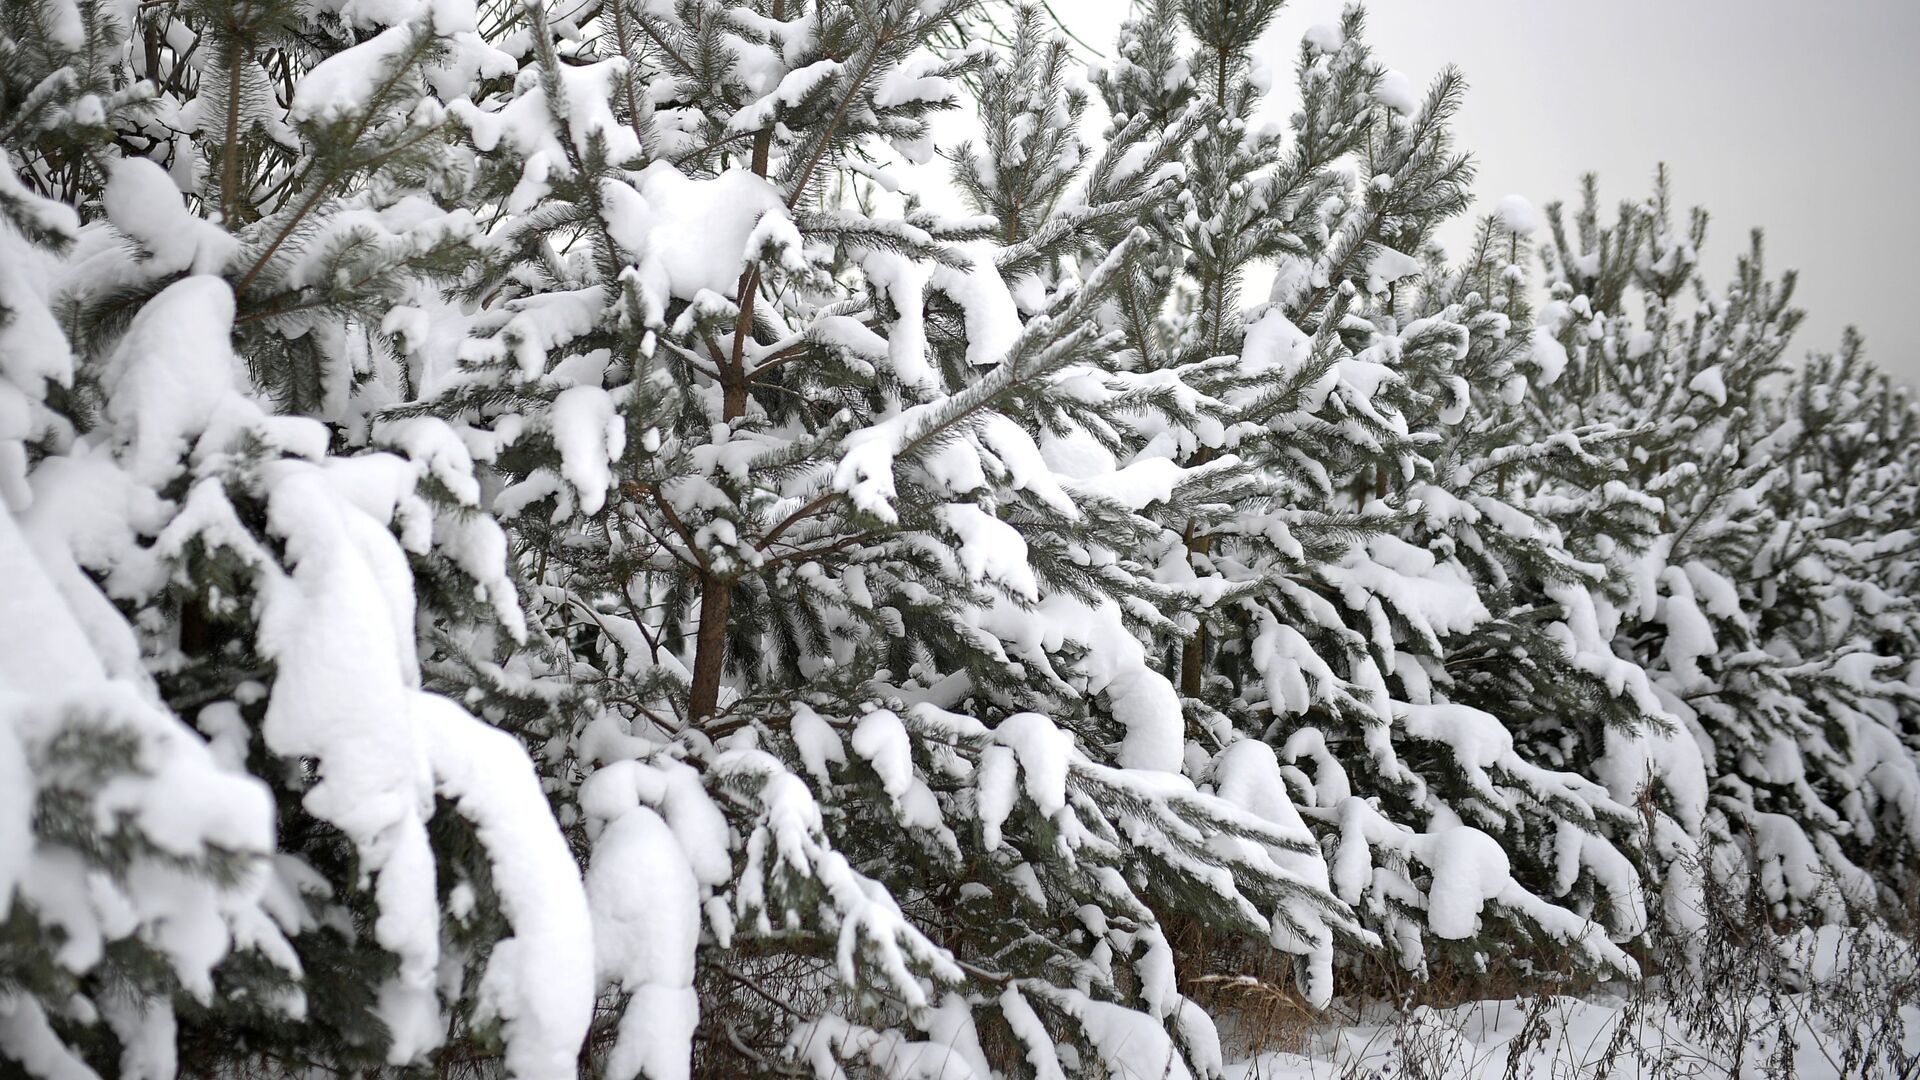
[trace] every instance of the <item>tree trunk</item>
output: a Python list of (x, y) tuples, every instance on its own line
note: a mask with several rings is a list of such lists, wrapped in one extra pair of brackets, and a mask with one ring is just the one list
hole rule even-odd
[(702, 592), (689, 706), (690, 719), (699, 720), (712, 716), (717, 710), (718, 694), (724, 668), (727, 626), (731, 603), (731, 581), (705, 573), (702, 577)]
[[(1183, 644), (1180, 678), (1180, 691), (1184, 696), (1199, 697), (1204, 679), (1204, 667), (1209, 635), (1206, 624), (1202, 621), (1193, 637)], [(1203, 537), (1196, 540), (1190, 539), (1188, 545), (1190, 552), (1202, 555), (1210, 554), (1211, 537)]]
[[(1193, 637), (1183, 644), (1180, 677), (1180, 691), (1184, 696), (1198, 697), (1203, 686), (1205, 656), (1209, 637), (1206, 625), (1202, 620)], [(1199, 522), (1190, 519), (1183, 538), (1190, 555), (1206, 556), (1211, 553), (1212, 536), (1196, 536)], [(1215, 451), (1210, 447), (1201, 447), (1188, 463), (1189, 468), (1203, 465), (1214, 459)]]
[[(733, 580), (717, 575), (709, 568), (701, 572), (701, 602), (689, 699), (689, 719), (699, 721), (715, 715), (721, 683), (724, 673), (727, 632)], [(742, 275), (735, 298), (739, 309), (730, 355), (713, 357), (721, 373), (723, 418), (729, 422), (746, 414), (750, 376), (745, 367), (744, 349), (753, 327), (753, 310), (759, 279), (757, 268), (750, 266)], [(763, 178), (769, 173), (772, 130), (770, 126), (757, 132), (752, 140), (751, 170)], [(771, 13), (775, 21), (784, 17), (784, 0), (775, 0)]]

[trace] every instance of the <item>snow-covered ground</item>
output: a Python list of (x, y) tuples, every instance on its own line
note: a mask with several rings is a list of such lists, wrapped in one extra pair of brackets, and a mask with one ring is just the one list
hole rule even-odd
[[(1885, 1062), (1849, 1060), (1849, 1033), (1837, 1029), (1805, 993), (1749, 1004), (1749, 1035), (1743, 1053), (1735, 1054), (1728, 1043), (1695, 1034), (1669, 1007), (1613, 997), (1584, 1000), (1568, 997), (1478, 1002), (1442, 1010), (1420, 1007), (1407, 1012), (1365, 1014), (1355, 1023), (1330, 1026), (1309, 1037), (1303, 1053), (1270, 1051), (1228, 1064), (1228, 1080), (1386, 1080), (1400, 1077), (1457, 1080), (1548, 1080), (1763, 1077), (1785, 1075), (1779, 1067), (1790, 1059), (1794, 1077), (1899, 1076)], [(1910, 1057), (1920, 1051), (1920, 1009), (1907, 1004), (1893, 1017), (1853, 1014), (1863, 1043), (1877, 1026), (1899, 1024), (1904, 1037), (1899, 1049)], [(1782, 1034), (1793, 1039), (1786, 1059), (1779, 1055)], [(1719, 1016), (1738, 1019), (1734, 1009), (1714, 1007)]]

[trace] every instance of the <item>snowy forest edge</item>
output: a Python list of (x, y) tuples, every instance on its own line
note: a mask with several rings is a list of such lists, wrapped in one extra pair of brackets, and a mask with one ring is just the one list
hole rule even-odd
[(1829, 352), (1796, 346), (1792, 275), (1769, 271), (1757, 232), (1725, 283), (1703, 269), (1707, 214), (1672, 206), (1664, 172), (1648, 198), (1605, 208), (1590, 177), (1573, 206), (1501, 199), (1451, 253), (1436, 232), (1472, 214), (1473, 163), (1449, 130), (1469, 97), (1455, 70), (1421, 89), (1372, 54), (1358, 7), (1266, 61), (1278, 0), (1142, 1), (1107, 62), (1085, 66), (1042, 10), (944, 0), (7, 0), (0, 22), (0, 902), (0, 1059), (42, 1078), (296, 1075), (916, 1078), (1372, 1075), (1914, 1075), (1920, 1068), (1915, 855), (1920, 846), (1920, 411), (1850, 333)]

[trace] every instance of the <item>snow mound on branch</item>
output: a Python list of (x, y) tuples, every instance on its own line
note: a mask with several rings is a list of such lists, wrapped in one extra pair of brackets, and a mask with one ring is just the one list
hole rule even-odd
[(582, 513), (591, 515), (599, 512), (613, 483), (610, 466), (624, 454), (626, 442), (625, 422), (612, 396), (598, 386), (575, 386), (562, 391), (552, 403), (549, 419), (555, 444), (561, 455), (561, 474), (578, 491), (578, 504)]
[(420, 693), (412, 697), (413, 717), (420, 727), (438, 793), (474, 824), (480, 839), (492, 856), (492, 885), (513, 928), (513, 935), (494, 944), (482, 979), (480, 1008), (504, 1021), (506, 1030), (505, 1066), (516, 1076), (570, 1076), (593, 1013), (593, 934), (580, 875), (526, 754), (515, 737), (480, 721), (439, 695)]
[(1487, 902), (1501, 896), (1511, 883), (1511, 868), (1507, 854), (1492, 837), (1479, 830), (1459, 825), (1416, 837), (1420, 859), (1431, 868), (1432, 880), (1427, 899), (1428, 928), (1439, 938), (1462, 941), (1473, 936), (1478, 926), (1478, 918)]
[(1424, 270), (1419, 261), (1410, 255), (1384, 245), (1377, 245), (1367, 264), (1367, 292), (1377, 295), (1384, 293), (1388, 286), (1402, 279), (1419, 275)]
[(1690, 391), (1707, 397), (1717, 406), (1725, 406), (1728, 396), (1722, 365), (1715, 364), (1701, 370), (1690, 379), (1687, 386)]
[(668, 297), (691, 301), (704, 291), (722, 297), (734, 296), (750, 253), (749, 242), (764, 215), (788, 216), (783, 198), (771, 183), (746, 168), (730, 169), (708, 180), (689, 177), (665, 161), (656, 161), (640, 174), (635, 188), (614, 182), (606, 184), (608, 231), (615, 241), (637, 258), (640, 280), (659, 310), (664, 310)]
[(1419, 90), (1409, 77), (1399, 71), (1389, 70), (1382, 73), (1373, 91), (1376, 100), (1399, 114), (1410, 116), (1419, 112), (1422, 102)]
[(678, 1080), (689, 1075), (692, 1036), (698, 1019), (698, 1000), (693, 988), (695, 951), (700, 925), (699, 886), (672, 830), (653, 809), (637, 805), (607, 824), (596, 837), (587, 881), (593, 905), (593, 919), (602, 985), (621, 984), (632, 996), (621, 1017), (615, 1048), (606, 1063), (607, 1075), (617, 1080), (643, 1075), (653, 1080)]
[(159, 165), (142, 158), (124, 158), (111, 161), (103, 206), (115, 227), (139, 243), (151, 258), (147, 269), (157, 274), (184, 272), (196, 275), (215, 274), (240, 251), (240, 241), (221, 227), (187, 210), (180, 189)]
[(196, 275), (170, 285), (141, 308), (107, 365), (108, 395), (107, 417), (130, 455), (130, 473), (149, 486), (159, 488), (180, 472), (190, 441), (210, 427), (216, 411), (235, 397), (237, 363), (227, 342), (234, 314), (233, 294), (224, 279)]
[(1544, 226), (1544, 219), (1533, 203), (1524, 197), (1516, 194), (1509, 194), (1498, 201), (1494, 209), (1494, 217), (1500, 226), (1519, 236), (1529, 236), (1539, 231)]
[(1087, 674), (1085, 693), (1102, 695), (1125, 731), (1116, 759), (1121, 768), (1179, 773), (1184, 757), (1185, 724), (1179, 698), (1171, 683), (1150, 664), (1144, 646), (1126, 625), (1119, 605), (1110, 598), (1093, 605), (1065, 593), (1052, 593), (1033, 609), (1021, 610), (999, 602), (982, 624), (1013, 648), (1044, 664), (1046, 655), (1071, 639), (1087, 647), (1081, 663)]
[[(727, 823), (703, 790), (697, 773), (681, 762), (618, 761), (595, 772), (579, 789), (594, 850), (586, 876), (599, 987), (622, 989), (632, 996), (621, 1018), (615, 1043), (606, 1065), (608, 1075), (623, 1080), (682, 1080), (688, 1075), (699, 1004), (693, 985), (703, 903), (732, 875)], [(717, 920), (714, 930), (724, 943), (731, 925)]]

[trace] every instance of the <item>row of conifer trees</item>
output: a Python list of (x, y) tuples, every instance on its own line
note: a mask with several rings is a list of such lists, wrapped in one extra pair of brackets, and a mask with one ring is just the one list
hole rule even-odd
[[(1435, 230), (1471, 209), (1473, 165), (1449, 134), (1466, 85), (1447, 70), (1422, 94), (1370, 53), (1359, 9), (1301, 38), (1289, 67), (1255, 62), (1280, 0), (1147, 0), (1091, 72), (1031, 9), (987, 20), (965, 0), (7, 0), (0, 15), (0, 1054), (35, 1076), (437, 1075), (1214, 1076), (1223, 1060), (1207, 985), (1283, 961), (1313, 1007), (1390, 969), (1635, 979), (1701, 922), (1705, 883), (1760, 895), (1778, 918), (1856, 924), (1910, 893), (1920, 832), (1917, 410), (1847, 336), (1836, 353), (1793, 354), (1792, 276), (1770, 277), (1757, 238), (1724, 287), (1701, 272), (1707, 218), (1654, 197), (1604, 213), (1591, 180), (1576, 211), (1500, 202), (1463, 252), (1442, 252)], [(977, 115), (970, 140), (935, 146), (935, 116)]]

